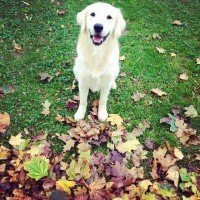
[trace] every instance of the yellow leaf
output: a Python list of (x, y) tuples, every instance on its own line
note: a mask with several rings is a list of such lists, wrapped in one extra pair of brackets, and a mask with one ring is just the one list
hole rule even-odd
[(147, 191), (148, 187), (153, 184), (151, 182), (150, 180), (144, 180), (140, 182), (139, 185), (140, 187), (144, 189), (144, 191)]
[(118, 127), (116, 128), (122, 129), (126, 128), (123, 126), (123, 119), (117, 114), (110, 114), (108, 118), (107, 117), (107, 122), (110, 122), (111, 125), (115, 125)]
[(56, 181), (56, 189), (64, 191), (68, 194), (70, 195), (71, 193), (70, 189), (74, 187), (76, 183), (73, 181), (63, 180), (60, 180)]
[(178, 148), (174, 148), (174, 154), (179, 160), (183, 159), (184, 155), (182, 153)]
[(130, 140), (129, 140), (125, 142), (120, 143), (116, 145), (116, 149), (121, 153), (130, 152), (133, 150), (136, 150), (138, 145), (140, 144), (139, 140), (135, 138)]
[(170, 53), (171, 57), (176, 57), (176, 54), (174, 53)]
[(26, 152), (32, 156), (32, 157), (36, 155), (39, 155), (40, 151), (41, 153), (41, 148), (38, 147), (40, 146), (32, 146), (34, 147), (30, 147), (32, 148)]
[(11, 137), (9, 141), (9, 143), (13, 146), (19, 146), (26, 140), (21, 138), (22, 136), (20, 132), (19, 134), (15, 136), (11, 136)]

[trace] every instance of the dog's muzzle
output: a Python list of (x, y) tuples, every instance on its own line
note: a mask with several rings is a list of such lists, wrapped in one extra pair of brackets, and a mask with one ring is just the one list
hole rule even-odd
[(99, 45), (103, 43), (105, 41), (109, 34), (108, 34), (105, 36), (104, 37), (99, 34), (94, 34), (96, 35), (90, 35), (90, 39), (91, 38), (94, 45)]

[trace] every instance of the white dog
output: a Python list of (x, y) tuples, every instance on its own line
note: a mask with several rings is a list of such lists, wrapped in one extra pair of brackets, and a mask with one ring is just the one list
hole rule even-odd
[(118, 39), (121, 35), (126, 25), (120, 10), (116, 8), (109, 4), (105, 3), (98, 2), (88, 6), (82, 11), (77, 14), (77, 21), (81, 28), (77, 48), (78, 57), (76, 58), (75, 65), (73, 70), (76, 78), (78, 82), (79, 90), (80, 102), (79, 107), (77, 111), (74, 116), (75, 120), (80, 120), (84, 118), (87, 106), (87, 97), (90, 88), (93, 92), (100, 91), (100, 95), (98, 115), (98, 119), (102, 121), (106, 120), (108, 116), (107, 109), (107, 101), (110, 89), (112, 88), (116, 88), (115, 80), (119, 73), (119, 48)]

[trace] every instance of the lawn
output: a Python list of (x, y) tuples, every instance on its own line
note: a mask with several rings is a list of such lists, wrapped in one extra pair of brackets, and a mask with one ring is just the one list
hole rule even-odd
[[(196, 0), (156, 0), (138, 0), (116, 1), (112, 0), (107, 2), (121, 9), (127, 24), (125, 34), (120, 39), (121, 55), (126, 57), (121, 63), (121, 71), (124, 75), (117, 77), (117, 90), (112, 90), (108, 102), (108, 113), (117, 114), (123, 118), (126, 129), (130, 132), (140, 123), (147, 119), (152, 126), (138, 138), (142, 145), (147, 138), (158, 146), (164, 145), (167, 140), (172, 147), (179, 147), (185, 155), (190, 156), (199, 152), (199, 146), (184, 147), (177, 137), (169, 131), (169, 126), (160, 124), (160, 119), (168, 115), (174, 107), (184, 108), (192, 104), (199, 113), (200, 109), (199, 66), (195, 60), (200, 57), (200, 2)], [(88, 5), (94, 2), (90, 0), (80, 1), (67, 0), (63, 2), (55, 1), (26, 1), (0, 0), (0, 24), (1, 28), (0, 37), (0, 85), (3, 89), (4, 94), (0, 96), (0, 113), (8, 112), (12, 121), (6, 132), (0, 136), (0, 144), (9, 147), (8, 141), (11, 136), (21, 133), (27, 139), (42, 133), (48, 133), (48, 139), (54, 153), (62, 153), (64, 143), (54, 135), (59, 134), (66, 134), (71, 127), (55, 120), (57, 114), (73, 117), (76, 109), (67, 110), (66, 105), (67, 100), (72, 99), (74, 95), (78, 95), (78, 88), (72, 89), (72, 84), (74, 77), (72, 69), (76, 55), (76, 45), (79, 29), (76, 23), (76, 14)], [(135, 102), (130, 98), (136, 91), (147, 94), (143, 99)], [(99, 93), (90, 93), (89, 98), (88, 115), (92, 108), (92, 102), (99, 97)], [(199, 130), (199, 117), (194, 117), (188, 122), (193, 129)], [(49, 115), (42, 115), (43, 103), (47, 100), (51, 103)], [(50, 82), (41, 81), (39, 76), (41, 72), (50, 74), (53, 78)], [(154, 88), (159, 88), (167, 94), (159, 97), (150, 91)], [(188, 80), (182, 80), (178, 77), (185, 72), (188, 76)], [(106, 152), (106, 147), (96, 147), (92, 150)], [(157, 51), (156, 47), (163, 48), (167, 51), (163, 55)], [(173, 25), (173, 20), (180, 20), (182, 25)], [(14, 43), (19, 44), (23, 51), (15, 49)], [(160, 38), (153, 38), (154, 33), (159, 34)], [(23, 129), (28, 130), (29, 134), (25, 134)], [(64, 14), (57, 12), (65, 10)], [(170, 56), (174, 52), (177, 56)]]

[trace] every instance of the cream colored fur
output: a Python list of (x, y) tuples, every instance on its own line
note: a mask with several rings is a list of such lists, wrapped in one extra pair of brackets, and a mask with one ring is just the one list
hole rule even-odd
[[(87, 106), (87, 97), (90, 88), (93, 92), (100, 91), (100, 95), (98, 115), (99, 120), (103, 121), (107, 119), (108, 115), (107, 110), (107, 101), (110, 89), (116, 87), (115, 79), (117, 78), (120, 69), (119, 64), (119, 48), (118, 39), (125, 27), (125, 22), (119, 9), (114, 7), (109, 4), (103, 3), (96, 3), (87, 7), (77, 15), (77, 20), (81, 28), (80, 34), (78, 40), (77, 51), (78, 57), (76, 58), (75, 65), (73, 70), (79, 86), (79, 90), (80, 102), (79, 107), (74, 117), (76, 121), (84, 118)], [(99, 23), (103, 24), (104, 28), (102, 34), (106, 35), (109, 34), (105, 41), (101, 45), (97, 46), (94, 45), (91, 38), (90, 39), (90, 34), (93, 30), (94, 23)], [(95, 11), (96, 17), (91, 19), (90, 13)], [(107, 15), (112, 15), (112, 21), (107, 21)], [(93, 20), (95, 22), (90, 22)]]

